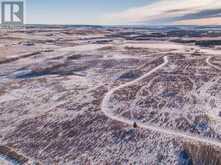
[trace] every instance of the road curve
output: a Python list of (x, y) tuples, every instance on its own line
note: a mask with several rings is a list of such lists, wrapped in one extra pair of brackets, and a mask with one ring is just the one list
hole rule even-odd
[(206, 59), (206, 63), (212, 67), (218, 70), (221, 70), (221, 68), (211, 63), (210, 61), (212, 57), (211, 56)]
[(167, 56), (164, 57), (164, 61), (163, 63), (144, 75), (137, 79), (127, 83), (119, 86), (113, 89), (106, 93), (103, 100), (101, 104), (101, 109), (104, 114), (109, 118), (113, 120), (121, 122), (131, 126), (136, 122), (137, 126), (140, 128), (147, 129), (151, 131), (157, 132), (171, 136), (172, 136), (193, 142), (201, 143), (209, 145), (216, 146), (221, 148), (221, 141), (218, 141), (213, 139), (207, 138), (192, 134), (183, 132), (181, 131), (174, 130), (163, 128), (156, 126), (143, 123), (139, 121), (137, 121), (131, 120), (114, 113), (109, 109), (110, 101), (111, 96), (118, 90), (123, 89), (121, 88), (127, 87), (134, 84), (138, 82), (144, 78), (152, 74), (157, 71), (169, 63), (168, 58)]

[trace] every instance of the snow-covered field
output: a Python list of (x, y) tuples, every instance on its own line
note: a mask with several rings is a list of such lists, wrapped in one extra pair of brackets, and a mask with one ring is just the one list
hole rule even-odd
[[(30, 28), (25, 31), (0, 31), (1, 36), (8, 35), (0, 41), (0, 154), (15, 159), (22, 164), (27, 164), (31, 161), (44, 165), (80, 165), (90, 164), (101, 165), (111, 164), (167, 165), (205, 164), (218, 165), (221, 161), (221, 51), (213, 47), (202, 48), (191, 43), (186, 44), (172, 42), (171, 37), (165, 38), (155, 38), (151, 37), (139, 40), (131, 37), (135, 30), (108, 28), (77, 28), (69, 29), (58, 27), (58, 29), (47, 29)], [(8, 162), (0, 156), (0, 165)], [(6, 152), (5, 147), (10, 148), (13, 152)]]

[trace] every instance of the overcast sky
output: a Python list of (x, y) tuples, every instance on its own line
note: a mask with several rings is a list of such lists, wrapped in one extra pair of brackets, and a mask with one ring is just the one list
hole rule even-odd
[(161, 24), (167, 24), (212, 25), (221, 25), (221, 0), (26, 0), (26, 23), (33, 24), (31, 23), (44, 24), (84, 24), (113, 25), (142, 24), (146, 25)]

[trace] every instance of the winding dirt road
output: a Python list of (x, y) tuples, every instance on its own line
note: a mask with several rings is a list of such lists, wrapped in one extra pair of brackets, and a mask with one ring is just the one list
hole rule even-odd
[(206, 59), (207, 64), (214, 68), (218, 70), (221, 70), (221, 68), (211, 63), (210, 61), (212, 57), (211, 56)]
[[(110, 108), (109, 107), (111, 104), (110, 100), (112, 95), (117, 91), (124, 88), (139, 82), (141, 80), (150, 75), (154, 73), (163, 67), (168, 64), (169, 61), (167, 56), (164, 57), (164, 61), (163, 63), (141, 77), (137, 79), (122, 85), (111, 90), (105, 95), (103, 100), (101, 104), (101, 109), (104, 114), (109, 118), (113, 120), (121, 122), (125, 124), (133, 126), (134, 122), (136, 122), (137, 126), (140, 128), (147, 129), (154, 132), (158, 132), (166, 135), (173, 136), (177, 138), (181, 138), (184, 140), (188, 140), (192, 142), (201, 143), (209, 145), (216, 146), (221, 148), (221, 141), (218, 141), (214, 139), (207, 138), (193, 134), (187, 133), (181, 131), (168, 129), (156, 126), (143, 123), (139, 121), (131, 120), (121, 116), (118, 114), (114, 114)], [(212, 58), (210, 56), (207, 60), (207, 62), (209, 65), (214, 67), (215, 66), (208, 61)]]

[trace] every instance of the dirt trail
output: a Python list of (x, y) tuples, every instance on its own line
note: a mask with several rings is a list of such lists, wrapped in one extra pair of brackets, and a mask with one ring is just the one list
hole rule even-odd
[[(117, 121), (133, 126), (134, 122), (136, 122), (137, 126), (141, 128), (150, 130), (156, 132), (160, 132), (160, 133), (172, 136), (186, 140), (188, 140), (192, 142), (196, 142), (210, 145), (220, 147), (221, 149), (221, 141), (216, 141), (218, 140), (203, 137), (195, 135), (195, 134), (186, 133), (181, 131), (176, 130), (172, 130), (159, 127), (147, 124), (142, 123), (142, 122), (131, 120), (121, 116), (118, 114), (114, 114), (109, 107), (110, 103), (110, 99), (113, 94), (117, 91), (124, 88), (139, 82), (141, 80), (150, 75), (154, 73), (169, 63), (168, 58), (166, 55), (164, 58), (164, 63), (163, 63), (141, 77), (137, 79), (127, 83), (119, 86), (111, 90), (105, 95), (101, 105), (101, 109), (104, 114), (109, 118), (113, 120)], [(207, 62), (210, 66), (215, 67), (209, 61), (211, 57), (210, 56), (207, 60)]]

